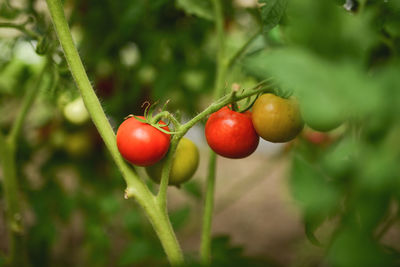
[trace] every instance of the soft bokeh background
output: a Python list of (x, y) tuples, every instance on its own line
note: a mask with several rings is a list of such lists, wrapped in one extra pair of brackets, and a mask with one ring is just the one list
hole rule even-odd
[[(318, 133), (307, 127), (297, 139), (288, 144), (271, 144), (263, 140), (254, 155), (242, 160), (218, 159), (216, 198), (213, 228), (213, 258), (217, 266), (399, 266), (400, 244), (399, 222), (400, 174), (400, 85), (398, 56), (400, 51), (400, 1), (357, 0), (349, 1), (332, 0), (318, 1), (305, 0), (279, 1), (223, 0), (227, 51), (230, 56), (261, 28), (262, 32), (252, 43), (226, 77), (227, 89), (235, 82), (246, 88), (265, 78), (274, 77), (283, 91), (289, 91), (299, 98), (304, 118), (309, 125), (322, 128), (340, 124), (333, 132)], [(52, 58), (54, 64), (26, 121), (18, 152), (18, 172), (30, 263), (34, 266), (162, 266), (167, 264), (161, 245), (140, 208), (133, 200), (123, 200), (124, 182), (89, 118), (57, 43), (44, 0), (1, 0), (0, 5), (0, 21), (27, 22), (26, 27), (42, 37), (37, 41), (13, 29), (0, 28), (0, 127), (6, 132), (15, 118), (23, 95), (34, 84), (46, 54)], [(121, 1), (99, 0), (65, 0), (64, 4), (73, 36), (93, 85), (114, 128), (129, 114), (141, 114), (143, 101), (169, 101), (168, 110), (180, 113), (185, 121), (211, 103), (215, 75), (216, 43), (211, 2), (207, 0), (129, 0)], [(193, 179), (180, 189), (172, 188), (168, 192), (171, 220), (190, 263), (197, 263), (200, 237), (203, 187), (207, 170), (208, 150), (201, 123), (187, 134), (199, 147), (201, 154), (200, 166)], [(4, 217), (4, 201), (0, 199), (0, 252), (8, 251)], [(139, 169), (141, 176), (153, 188), (143, 169)]]

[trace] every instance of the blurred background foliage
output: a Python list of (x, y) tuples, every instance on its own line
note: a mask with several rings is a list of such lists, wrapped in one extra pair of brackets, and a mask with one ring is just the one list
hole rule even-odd
[[(251, 36), (260, 32), (227, 76), (227, 89), (234, 82), (246, 88), (263, 79), (273, 77), (281, 90), (290, 92), (299, 99), (305, 123), (317, 130), (338, 129), (314, 139), (306, 131), (291, 146), (290, 190), (300, 208), (308, 240), (325, 251), (312, 262), (293, 262), (293, 266), (399, 266), (399, 244), (386, 243), (383, 238), (389, 229), (398, 224), (400, 192), (400, 92), (399, 63), (400, 41), (400, 0), (339, 0), (283, 0), (237, 1), (223, 0), (227, 43), (226, 54), (231, 57)], [(44, 1), (35, 0), (5, 1), (0, 2), (0, 22), (13, 22), (24, 25), (28, 32), (0, 28), (0, 128), (6, 132), (15, 118), (24, 92), (33, 86), (42, 67), (48, 59), (52, 64), (40, 89), (40, 94), (26, 121), (18, 153), (18, 174), (24, 211), (29, 259), (34, 266), (166, 266), (164, 253), (149, 223), (138, 207), (123, 199), (123, 180), (110, 158), (90, 120), (73, 82), (53, 32)], [(211, 1), (186, 0), (120, 1), (97, 0), (65, 0), (64, 4), (74, 38), (93, 85), (113, 126), (117, 127), (126, 115), (142, 113), (141, 103), (170, 100), (169, 109), (191, 117), (211, 102), (215, 74), (216, 42)], [(268, 258), (258, 259), (243, 256), (243, 249), (232, 245), (228, 237), (218, 237), (213, 241), (214, 266), (275, 266)], [(184, 226), (192, 211), (189, 205), (171, 211), (171, 219), (176, 231)], [(202, 190), (198, 179), (183, 187), (184, 191), (197, 202), (201, 202)], [(319, 238), (318, 233), (328, 225), (333, 225), (330, 235)], [(3, 229), (0, 240), (1, 251), (7, 251), (6, 237)], [(196, 255), (189, 255), (189, 262), (196, 266)], [(4, 226), (4, 217), (0, 217), (0, 224)]]

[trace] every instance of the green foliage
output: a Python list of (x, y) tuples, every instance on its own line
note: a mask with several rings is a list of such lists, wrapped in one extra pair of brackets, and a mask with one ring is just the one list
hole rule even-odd
[(259, 0), (261, 16), (263, 27), (263, 32), (266, 33), (270, 31), (272, 29), (277, 25), (278, 25), (281, 19), (285, 13), (288, 1), (286, 0)]
[(204, 19), (210, 20), (214, 20), (214, 14), (211, 2), (210, 0), (203, 0), (199, 1), (193, 0), (176, 0), (176, 3), (177, 7), (183, 9), (186, 13), (194, 15)]
[[(337, 128), (328, 134), (333, 140), (325, 146), (312, 145), (301, 137), (294, 146), (289, 183), (291, 195), (299, 207), (308, 239), (322, 250), (324, 256), (318, 264), (333, 266), (399, 266), (400, 253), (382, 240), (390, 226), (398, 224), (400, 196), (400, 119), (400, 58), (400, 1), (353, 0), (349, 11), (342, 7), (345, 1), (279, 0), (260, 0), (257, 7), (241, 8), (229, 1), (222, 1), (225, 15), (224, 28), (228, 45), (225, 54), (232, 54), (241, 47), (236, 43), (246, 43), (247, 34), (261, 28), (264, 35), (254, 40), (241, 62), (229, 69), (226, 81), (240, 83), (243, 88), (251, 87), (259, 80), (273, 78), (275, 89), (285, 95), (292, 91), (299, 100), (304, 121), (312, 128), (325, 131)], [(22, 9), (10, 1), (0, 3), (0, 21), (18, 22), (24, 31), (14, 29), (11, 35), (0, 35), (0, 130), (9, 131), (25, 92), (33, 86), (43, 60), (51, 60), (51, 68), (45, 75), (38, 101), (29, 114), (19, 144), (17, 162), (22, 204), (29, 218), (26, 229), (27, 253), (32, 266), (163, 266), (167, 264), (163, 250), (146, 218), (137, 205), (123, 199), (123, 182), (96, 130), (87, 122), (77, 125), (67, 122), (62, 109), (79, 95), (47, 18), (35, 0), (28, 0)], [(216, 41), (214, 26), (214, 11), (211, 0), (143, 1), (70, 0), (64, 2), (68, 8), (69, 22), (91, 80), (114, 127), (127, 115), (143, 113), (141, 105), (146, 99), (151, 101), (171, 99), (169, 110), (182, 110), (185, 116), (197, 114), (209, 101), (215, 77)], [(233, 245), (228, 236), (214, 238), (212, 245), (213, 266), (277, 266), (267, 260), (247, 257), (244, 248)], [(177, 232), (184, 230), (191, 217), (196, 217), (190, 205), (185, 204), (170, 212), (172, 225)], [(203, 196), (200, 181), (196, 178), (180, 188), (194, 201), (201, 203)], [(323, 232), (328, 224), (334, 229), (327, 234)], [(0, 266), (5, 265), (5, 257), (0, 254)], [(195, 255), (192, 266), (199, 266)], [(31, 19), (21, 23), (20, 17)]]
[[(340, 137), (327, 148), (317, 150), (301, 142), (294, 156), (290, 182), (292, 193), (302, 210), (306, 235), (313, 244), (324, 247), (327, 252), (327, 261), (334, 266), (395, 266), (394, 253), (383, 246), (376, 234), (387, 216), (391, 216), (390, 206), (398, 204), (398, 179), (400, 154), (394, 136), (398, 134), (399, 121), (393, 114), (398, 114), (400, 79), (393, 74), (398, 65), (398, 56), (399, 46), (397, 32), (387, 30), (394, 24), (398, 22), (399, 16), (394, 14), (398, 7), (396, 0), (387, 5), (377, 1), (369, 1), (358, 3), (360, 7), (349, 12), (329, 1), (290, 1), (287, 10), (287, 19), (280, 28), (287, 39), (286, 45), (276, 49), (262, 51), (249, 57), (244, 61), (243, 66), (248, 72), (262, 79), (273, 77), (277, 86), (286, 91), (293, 91), (295, 96), (299, 99), (304, 120), (311, 127), (318, 130), (330, 130), (341, 125), (337, 131)], [(321, 241), (316, 235), (316, 230), (323, 226), (327, 221), (334, 222), (335, 230), (329, 237)]]

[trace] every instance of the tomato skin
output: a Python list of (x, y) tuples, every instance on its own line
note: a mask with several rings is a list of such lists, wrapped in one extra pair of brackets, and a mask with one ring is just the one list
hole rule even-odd
[[(177, 186), (189, 180), (193, 176), (196, 171), (198, 167), (199, 161), (199, 152), (197, 147), (190, 139), (183, 137), (178, 144), (174, 157), (171, 168), (169, 180), (169, 185), (173, 185)], [(154, 182), (159, 183), (161, 179), (162, 173), (162, 169), (165, 163), (166, 157), (152, 166), (146, 167), (146, 171), (149, 176)]]
[(252, 119), (256, 132), (264, 139), (271, 142), (280, 143), (289, 141), (295, 138), (301, 131), (304, 125), (301, 115), (299, 106), (296, 100), (291, 98), (287, 99), (282, 98), (273, 94), (268, 93), (260, 96), (254, 103), (252, 113)]
[(221, 156), (229, 158), (243, 158), (248, 156), (256, 150), (259, 142), (259, 137), (253, 126), (251, 118), (251, 112), (247, 112), (241, 113), (230, 110), (228, 107), (224, 107), (211, 115), (208, 120), (205, 127), (205, 134), (207, 142), (211, 149)]
[(331, 137), (326, 133), (316, 131), (312, 130), (306, 130), (308, 131), (303, 131), (303, 136), (308, 142), (318, 146), (321, 146), (327, 144), (331, 141)]
[[(156, 163), (164, 157), (168, 150), (170, 143), (170, 135), (162, 132), (149, 124), (141, 122), (134, 117), (130, 117), (123, 122), (119, 127), (116, 138), (118, 150), (126, 160), (135, 165), (142, 166), (149, 166)], [(163, 127), (163, 130), (169, 131), (168, 125)], [(145, 118), (139, 115), (138, 118), (144, 119)], [(165, 125), (161, 120), (159, 123)]]

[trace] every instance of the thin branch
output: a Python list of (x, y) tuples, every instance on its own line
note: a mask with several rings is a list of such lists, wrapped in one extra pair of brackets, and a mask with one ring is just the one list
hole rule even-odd
[(157, 200), (160, 206), (163, 210), (166, 210), (167, 204), (167, 191), (169, 182), (169, 178), (173, 161), (174, 155), (176, 151), (177, 147), (182, 135), (174, 135), (172, 139), (172, 140), (169, 151), (166, 157), (167, 157), (163, 167), (162, 172), (159, 190), (157, 197)]
[(244, 43), (242, 47), (236, 51), (236, 53), (229, 59), (227, 64), (228, 68), (231, 68), (240, 57), (247, 49), (252, 43), (260, 34), (263, 31), (260, 29), (252, 36), (248, 39), (246, 43)]
[(18, 138), (21, 131), (22, 126), (24, 122), (29, 110), (37, 96), (44, 76), (47, 69), (49, 65), (49, 60), (47, 60), (42, 69), (40, 72), (39, 76), (34, 87), (30, 88), (25, 95), (23, 101), (21, 109), (17, 116), (17, 117), (13, 124), (10, 132), (8, 138), (10, 142), (13, 146), (16, 144)]
[[(0, 128), (0, 158), (3, 154), (3, 151), (2, 153), (4, 146), (5, 148), (6, 142), (6, 137), (2, 131), (1, 130)], [(1, 161), (1, 157), (0, 159)]]
[(232, 93), (224, 96), (209, 106), (185, 124), (181, 126), (181, 134), (185, 135), (184, 134), (192, 127), (197, 123), (202, 120), (209, 115), (230, 104), (233, 102), (241, 100), (251, 96), (266, 92), (272, 92), (274, 89), (264, 82), (262, 86), (257, 85), (257, 86), (251, 89), (246, 90), (241, 93), (235, 93), (235, 97), (232, 97)]
[(25, 24), (19, 24), (8, 22), (0, 22), (0, 28), (12, 28), (17, 30), (27, 35), (31, 38), (37, 40), (39, 40), (40, 36), (36, 33), (34, 31), (30, 30), (25, 27)]

